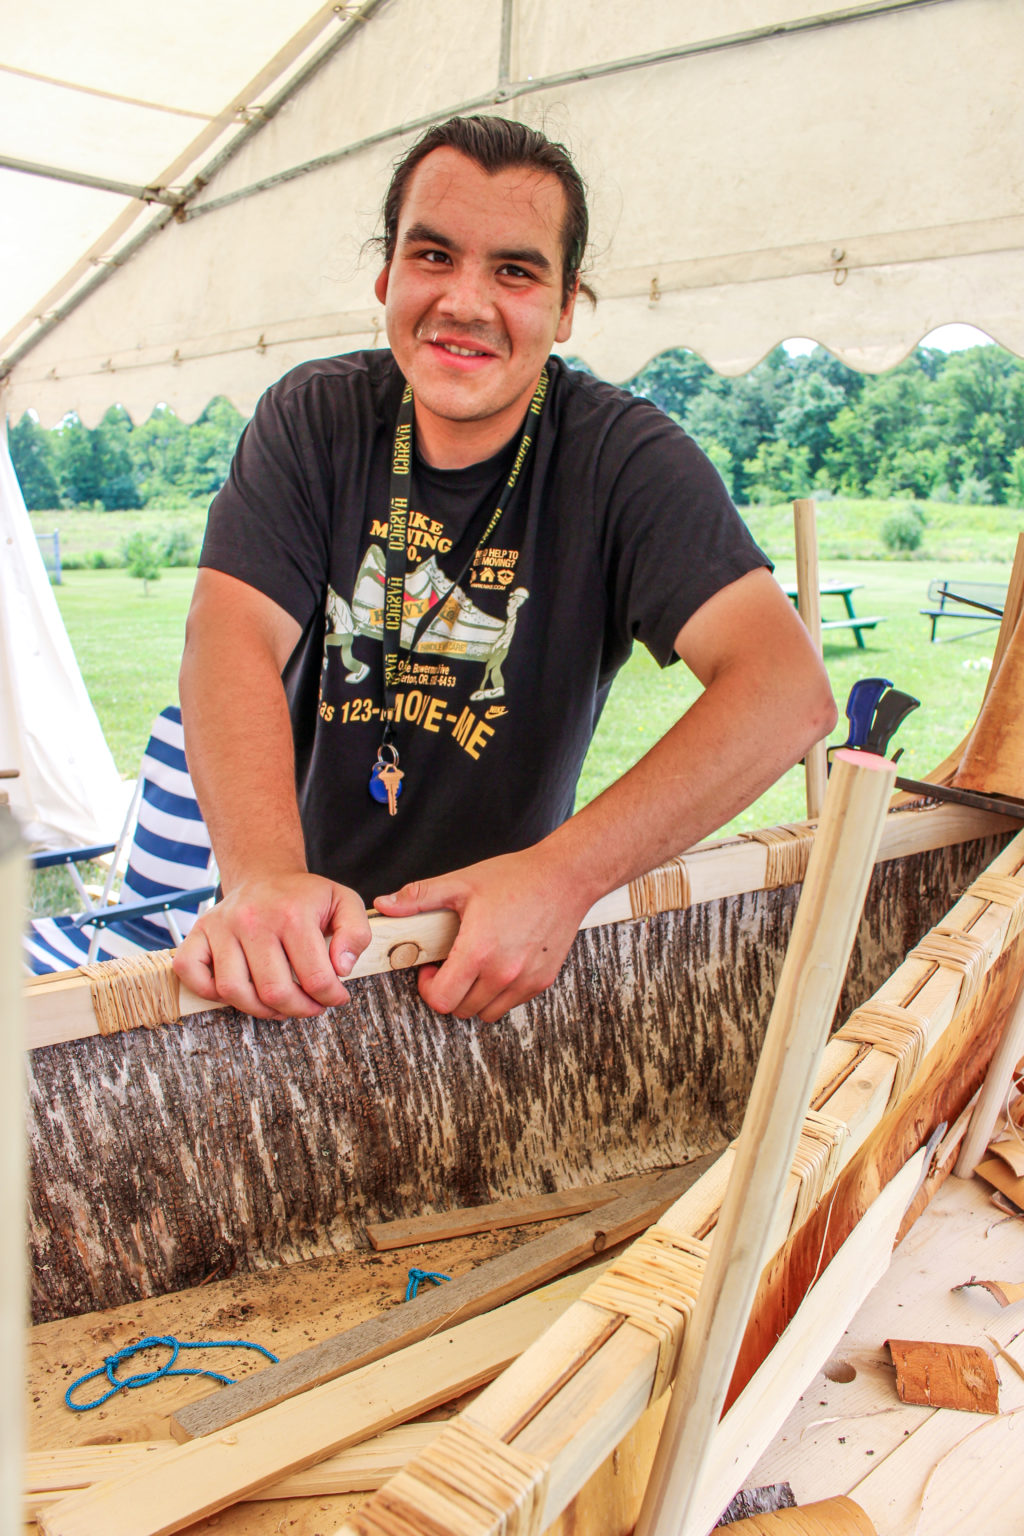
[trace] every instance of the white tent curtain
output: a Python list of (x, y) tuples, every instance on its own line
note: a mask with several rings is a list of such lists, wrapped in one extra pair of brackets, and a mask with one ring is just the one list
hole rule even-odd
[(83, 682), (43, 562), (8, 451), (5, 434), (0, 431), (0, 768), (17, 770), (18, 777), (1, 782), (28, 843), (47, 848), (90, 846), (116, 841), (127, 809), (128, 789), (119, 776)]
[[(622, 380), (667, 346), (691, 346), (722, 373), (742, 373), (786, 336), (809, 336), (862, 370), (889, 368), (938, 324), (969, 321), (1024, 354), (1024, 9), (1019, 0), (898, 0), (843, 8), (780, 0), (634, 0), (628, 7), (576, 0), (376, 0), (346, 7), (331, 34), (321, 11), (290, 50), (265, 100), (333, 38), (332, 54), (257, 132), (259, 100), (231, 93), (255, 77), (251, 49), (236, 61), (222, 36), (231, 18), (244, 38), (250, 6), (181, 2), (172, 12), (144, 12), (146, 27), (175, 29), (159, 110), (88, 98), (94, 137), (73, 141), (60, 133), (60, 106), (82, 110), (82, 94), (49, 87), (49, 159), (78, 144), (76, 169), (168, 192), (159, 172), (173, 152), (170, 105), (206, 120), (179, 119), (180, 139), (221, 134), (189, 162), (191, 170), (240, 130), (223, 104), (242, 98), (251, 119), (244, 147), (172, 210), (11, 171), (0, 171), (0, 186), (37, 184), (48, 201), (98, 199), (130, 221), (83, 277), (56, 289), (26, 324), (8, 314), (6, 352), (13, 360), (0, 400), (14, 418), (31, 406), (50, 424), (72, 408), (91, 424), (116, 400), (140, 420), (161, 400), (190, 420), (219, 392), (248, 412), (266, 384), (303, 359), (381, 342), (380, 311), (371, 293), (376, 258), (365, 250), (390, 166), (422, 122), (465, 108), (516, 114), (567, 141), (591, 185), (597, 310), (580, 305), (570, 350), (607, 377)], [(135, 20), (128, 27), (119, 73), (117, 39), (109, 34), (90, 83), (116, 80), (121, 95), (156, 96), (162, 81), (152, 69), (132, 88), (131, 60), (140, 53)], [(138, 112), (154, 139), (123, 142), (99, 118)], [(184, 37), (202, 22), (212, 33), (191, 49), (202, 64), (198, 81), (186, 86)], [(57, 324), (51, 312), (72, 301), (83, 280), (94, 289)], [(162, 227), (124, 260), (125, 243), (156, 220)], [(43, 73), (23, 20), (19, 54)], [(92, 61), (65, 58), (60, 68), (85, 77)], [(122, 8), (112, 0), (95, 0), (101, 19)], [(254, 26), (267, 25), (267, 7), (254, 7)], [(300, 25), (283, 6), (278, 27)]]

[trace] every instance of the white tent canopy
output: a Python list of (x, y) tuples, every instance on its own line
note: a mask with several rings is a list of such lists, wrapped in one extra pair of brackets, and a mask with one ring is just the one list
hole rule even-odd
[(897, 0), (843, 7), (780, 0), (422, 0), (354, 0), (307, 15), (308, 0), (183, 0), (168, 9), (97, 0), (87, 9), (43, 0), (6, 18), (0, 70), (6, 107), (0, 131), (0, 347), (7, 361), (0, 403), (15, 419), (30, 406), (49, 424), (73, 408), (90, 424), (117, 400), (139, 421), (161, 400), (190, 420), (219, 392), (247, 412), (267, 384), (300, 360), (380, 342), (380, 311), (371, 293), (376, 258), (364, 252), (391, 164), (423, 124), (461, 110), (503, 111), (539, 125), (568, 144), (590, 183), (597, 310), (580, 305), (570, 350), (607, 377), (623, 379), (667, 346), (691, 346), (721, 372), (742, 373), (786, 336), (810, 336), (859, 369), (889, 368), (938, 324), (969, 321), (1024, 354), (1024, 8), (1019, 0)]
[(27, 840), (46, 847), (86, 846), (115, 841), (125, 817), (127, 796), (87, 694), (26, 512), (4, 436), (0, 431), (0, 768), (16, 771), (17, 777), (2, 783)]

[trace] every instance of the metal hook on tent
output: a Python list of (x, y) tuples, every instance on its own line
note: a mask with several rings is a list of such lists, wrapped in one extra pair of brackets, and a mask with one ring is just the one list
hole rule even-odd
[(844, 250), (839, 248), (834, 248), (831, 253), (831, 259), (835, 267), (833, 280), (836, 286), (841, 286), (846, 280), (848, 276), (848, 269), (844, 264), (846, 260), (846, 254)]

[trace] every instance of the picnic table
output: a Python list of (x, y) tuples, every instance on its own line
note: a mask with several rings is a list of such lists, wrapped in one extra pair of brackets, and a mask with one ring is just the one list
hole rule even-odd
[[(930, 643), (936, 642), (936, 631), (939, 619), (974, 620), (977, 626), (1000, 621), (1003, 615), (1008, 589), (1008, 584), (964, 581), (957, 579), (936, 578), (929, 584), (927, 599), (932, 606), (919, 611), (931, 621)], [(948, 639), (965, 638), (981, 633), (978, 627), (969, 632), (950, 635)]]
[[(875, 628), (878, 623), (886, 621), (884, 616), (859, 617), (855, 611), (852, 594), (861, 587), (864, 583), (832, 580), (822, 580), (819, 584), (819, 594), (821, 598), (840, 598), (845, 608), (845, 617), (821, 618), (821, 630), (852, 629), (858, 648), (865, 648), (862, 630)], [(798, 586), (794, 583), (787, 583), (782, 586), (787, 596), (796, 604), (798, 599)]]

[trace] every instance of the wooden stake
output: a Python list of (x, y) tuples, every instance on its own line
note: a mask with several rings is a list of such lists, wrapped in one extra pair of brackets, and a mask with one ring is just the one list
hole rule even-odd
[[(1012, 635), (1024, 611), (1024, 533), (1019, 533), (1002, 620), (996, 638), (992, 664), (986, 682), (979, 714), (984, 709)], [(926, 780), (938, 784), (949, 784), (954, 778), (974, 731), (974, 725), (962, 742), (939, 764), (924, 776)], [(915, 797), (901, 792), (895, 803), (904, 804)]]
[(959, 765), (951, 781), (954, 786), (1000, 795), (1024, 798), (1024, 734), (1021, 730), (1021, 720), (1024, 713), (1024, 624), (1018, 622), (1007, 643), (991, 686), (966, 745)]
[(895, 775), (895, 765), (870, 754), (841, 751), (835, 755), (829, 790), (780, 980), (707, 1270), (684, 1342), (674, 1393), (637, 1532), (639, 1536), (668, 1536), (683, 1531), (725, 1397), (760, 1274), (768, 1254), (773, 1225), (790, 1177), (796, 1145), (856, 933)]
[(0, 807), (0, 1230), (5, 1235), (0, 1243), (0, 1358), (5, 1362), (0, 1390), (0, 1530), (13, 1532), (21, 1527), (20, 1473), (22, 1450), (22, 1406), (24, 1339), (27, 1314), (27, 1286), (23, 1232), (25, 1220), (24, 1059), (20, 1046), (22, 1001), (20, 996), (21, 928), (26, 901), (22, 846), (13, 817), (5, 807)]
[[(813, 499), (797, 499), (793, 504), (798, 596), (798, 610), (819, 656), (823, 654), (820, 603), (820, 584), (815, 504)], [(812, 745), (805, 756), (805, 777), (807, 817), (814, 820), (820, 815), (825, 797), (827, 781), (826, 743), (823, 739)]]
[(1017, 1063), (1024, 1054), (1024, 979), (1005, 1026), (1002, 1038), (991, 1063), (954, 1171), (956, 1177), (969, 1178), (985, 1154), (997, 1120), (1003, 1109)]

